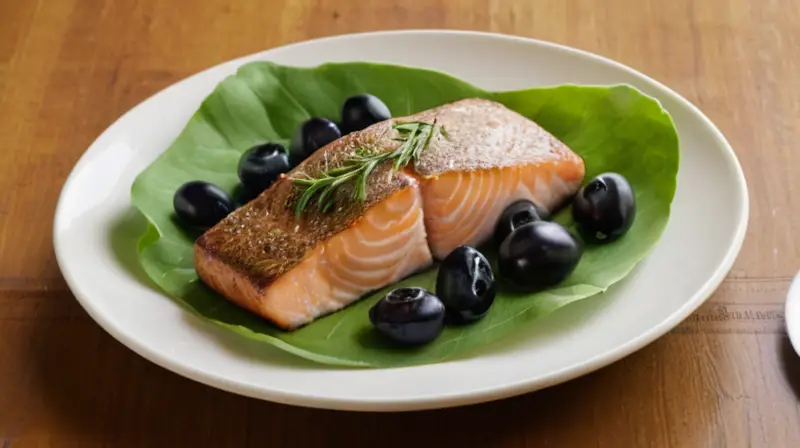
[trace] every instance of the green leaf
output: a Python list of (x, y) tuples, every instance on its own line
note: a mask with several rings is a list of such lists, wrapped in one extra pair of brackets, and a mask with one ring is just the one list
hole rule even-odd
[[(582, 86), (568, 85), (509, 92), (487, 92), (448, 75), (430, 70), (370, 63), (328, 64), (313, 68), (294, 68), (263, 62), (246, 64), (234, 75), (224, 80), (206, 99), (173, 144), (136, 179), (132, 187), (132, 201), (151, 223), (139, 243), (139, 258), (146, 272), (162, 289), (198, 315), (239, 334), (321, 363), (352, 366), (386, 367), (430, 363), (472, 354), (481, 345), (502, 349), (500, 340), (537, 323), (539, 318), (559, 308), (602, 292), (628, 274), (652, 249), (666, 226), (676, 185), (679, 155), (678, 137), (670, 117), (655, 100), (628, 86)], [(338, 121), (340, 106), (349, 95), (368, 92), (381, 98), (397, 117), (468, 97), (482, 97), (496, 100), (539, 123), (585, 159), (588, 178), (610, 170), (626, 175), (636, 193), (638, 211), (635, 223), (625, 237), (609, 245), (587, 247), (578, 268), (562, 285), (534, 294), (513, 293), (501, 285), (495, 304), (485, 319), (469, 326), (447, 328), (436, 341), (416, 349), (397, 348), (374, 333), (368, 319), (368, 308), (393, 286), (368, 296), (346, 308), (293, 332), (285, 332), (232, 304), (203, 285), (193, 269), (192, 242), (198, 235), (185, 232), (173, 219), (172, 196), (182, 183), (195, 179), (213, 182), (232, 193), (237, 183), (236, 166), (239, 156), (252, 145), (268, 141), (287, 142), (295, 128), (308, 116), (324, 116)], [(434, 289), (436, 272), (433, 268), (400, 283)], [(561, 211), (554, 219), (571, 227), (569, 214)]]

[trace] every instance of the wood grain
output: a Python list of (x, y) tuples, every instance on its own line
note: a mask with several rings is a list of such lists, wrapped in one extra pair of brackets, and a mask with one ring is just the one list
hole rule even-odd
[[(339, 444), (358, 446), (433, 444), (440, 437), (459, 446), (624, 447), (800, 447), (800, 358), (791, 350), (783, 328), (783, 299), (800, 263), (800, 149), (800, 91), (797, 80), (800, 69), (800, 3), (792, 0), (538, 0), (405, 0), (270, 0), (266, 1), (190, 0), (14, 0), (0, 2), (0, 235), (0, 447), (73, 446), (309, 446)], [(57, 195), (73, 164), (98, 134), (134, 104), (172, 83), (219, 62), (274, 46), (315, 37), (366, 30), (429, 27), (487, 30), (540, 38), (592, 51), (624, 62), (664, 82), (699, 106), (730, 139), (745, 170), (751, 195), (751, 223), (742, 252), (729, 277), (708, 304), (671, 333), (629, 357), (595, 373), (543, 391), (498, 402), (450, 410), (401, 414), (360, 414), (300, 409), (242, 398), (191, 382), (143, 360), (108, 336), (79, 308), (60, 275), (52, 252), (51, 225)]]

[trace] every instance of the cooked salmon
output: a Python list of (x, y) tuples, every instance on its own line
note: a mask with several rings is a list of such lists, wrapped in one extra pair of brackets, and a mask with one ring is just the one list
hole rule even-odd
[(435, 258), (441, 259), (460, 244), (477, 245), (486, 241), (493, 232), (495, 223), (505, 207), (520, 199), (530, 200), (549, 212), (557, 208), (578, 190), (585, 174), (584, 161), (564, 144), (535, 123), (498, 103), (484, 100), (469, 99), (446, 106), (444, 111), (437, 109), (420, 113), (417, 121), (437, 120), (447, 130), (447, 137), (424, 151), (413, 169), (422, 184), (426, 228), (430, 247)]
[[(362, 131), (355, 132), (325, 146), (251, 202), (236, 211), (201, 236), (195, 243), (195, 266), (200, 279), (230, 300), (289, 331), (349, 305), (369, 292), (391, 284), (428, 267), (461, 244), (479, 245), (488, 239), (502, 210), (517, 199), (529, 199), (550, 213), (576, 193), (585, 175), (583, 160), (539, 125), (494, 101), (468, 98), (409, 116), (378, 123)], [(367, 177), (364, 202), (352, 200), (355, 186), (347, 183), (332, 194), (333, 210), (326, 211), (312, 203), (299, 218), (294, 212), (303, 189), (292, 183), (298, 176), (315, 177), (324, 171), (341, 166), (359, 147), (383, 154), (393, 151), (400, 145), (394, 122), (435, 123), (447, 131), (433, 136), (416, 161), (397, 172), (388, 161), (382, 164)]]

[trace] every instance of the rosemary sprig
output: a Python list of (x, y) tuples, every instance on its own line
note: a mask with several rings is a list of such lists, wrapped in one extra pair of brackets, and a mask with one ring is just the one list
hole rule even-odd
[(393, 160), (393, 169), (399, 170), (413, 161), (418, 160), (423, 150), (427, 148), (436, 133), (440, 133), (447, 139), (446, 131), (434, 121), (433, 124), (418, 122), (394, 123), (393, 128), (400, 135), (393, 140), (402, 142), (394, 151), (386, 153), (379, 153), (363, 147), (356, 148), (354, 155), (349, 158), (339, 167), (324, 171), (316, 177), (301, 177), (292, 179), (295, 185), (305, 188), (296, 205), (295, 212), (296, 216), (301, 216), (315, 196), (318, 207), (323, 211), (329, 210), (333, 206), (332, 197), (335, 190), (350, 181), (356, 181), (352, 199), (362, 203), (366, 200), (366, 186), (368, 177), (373, 170), (383, 162)]

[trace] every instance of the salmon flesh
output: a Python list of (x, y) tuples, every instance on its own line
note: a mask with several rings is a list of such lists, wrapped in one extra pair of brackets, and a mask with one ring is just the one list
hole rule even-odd
[[(477, 246), (489, 240), (502, 210), (516, 200), (528, 199), (550, 213), (561, 206), (577, 192), (585, 175), (584, 161), (564, 144), (534, 122), (496, 102), (480, 99), (465, 99), (415, 114), (374, 124), (326, 145), (249, 203), (235, 211), (195, 241), (195, 267), (200, 279), (229, 300), (290, 331), (349, 305), (367, 293), (382, 288), (431, 266), (461, 244)], [(344, 184), (331, 195), (332, 210), (324, 210), (311, 201), (301, 216), (295, 215), (295, 208), (304, 190), (292, 180), (301, 177), (317, 177), (320, 173), (343, 165), (357, 150), (366, 148), (375, 154), (392, 152), (401, 144), (395, 124), (411, 122), (433, 123), (446, 131), (434, 134), (416, 160), (397, 171), (390, 160), (381, 164), (366, 178), (364, 201), (354, 200), (354, 183)]]

